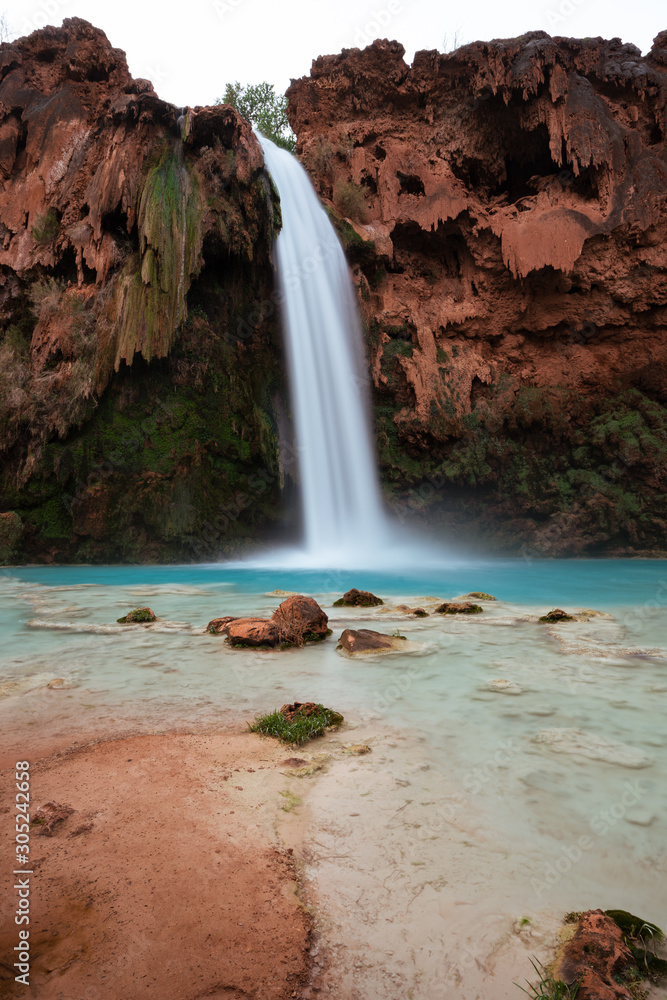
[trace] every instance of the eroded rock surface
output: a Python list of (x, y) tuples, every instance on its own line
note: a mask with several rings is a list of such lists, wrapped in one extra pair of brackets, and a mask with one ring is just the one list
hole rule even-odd
[(628, 946), (624, 943), (621, 928), (600, 910), (593, 910), (580, 915), (574, 935), (566, 944), (556, 966), (556, 976), (568, 984), (581, 983), (577, 996), (583, 1000), (631, 1000), (637, 991), (629, 989), (639, 978), (636, 962)]
[(283, 705), (280, 710), (281, 714), (289, 721), (293, 721), (298, 717), (309, 717), (317, 714), (321, 711), (321, 707), (317, 703), (311, 702), (301, 703), (296, 702)]
[(273, 620), (279, 628), (287, 641), (292, 641), (296, 638), (302, 639), (325, 638), (328, 633), (328, 616), (313, 598), (302, 595), (292, 595), (282, 602), (272, 616)]
[(213, 619), (206, 625), (206, 632), (213, 634), (222, 634), (229, 623), (238, 619), (234, 616), (225, 616), (225, 617)]
[(334, 602), (334, 607), (344, 606), (357, 607), (369, 607), (378, 606), (384, 604), (383, 600), (371, 593), (366, 591), (361, 591), (353, 587), (343, 595), (343, 597)]
[(481, 606), (470, 602), (445, 602), (436, 608), (436, 613), (445, 615), (462, 614), (469, 615), (481, 613), (483, 610)]
[(275, 622), (269, 619), (253, 618), (239, 618), (233, 620), (226, 625), (223, 630), (228, 637), (232, 645), (253, 646), (267, 646), (272, 647), (278, 645), (281, 640), (280, 631)]
[(552, 623), (574, 621), (574, 617), (563, 610), (555, 608), (539, 618), (539, 622)]
[(0, 560), (174, 562), (240, 550), (247, 536), (280, 517), (277, 430), (281, 415), (282, 369), (270, 308), (273, 277), (270, 248), (281, 217), (265, 174), (261, 150), (249, 124), (230, 106), (180, 109), (159, 99), (150, 82), (131, 78), (123, 51), (112, 47), (103, 32), (80, 18), (67, 18), (60, 28), (48, 27), (0, 47), (0, 511), (16, 512), (8, 545), (0, 532)]
[(354, 630), (345, 628), (339, 639), (338, 647), (351, 654), (356, 654), (370, 652), (386, 652), (401, 648), (405, 643), (405, 637), (393, 636), (367, 629)]
[(382, 472), (398, 513), (458, 539), (473, 535), (492, 548), (522, 549), (525, 555), (664, 550), (666, 524), (667, 402), (667, 166), (666, 159), (667, 31), (658, 35), (648, 56), (619, 40), (551, 38), (542, 31), (505, 41), (477, 42), (450, 53), (419, 51), (409, 67), (399, 42), (385, 41), (314, 60), (310, 76), (293, 81), (288, 91), (290, 121), (298, 136), (298, 151), (328, 203), (355, 272), (368, 331)]

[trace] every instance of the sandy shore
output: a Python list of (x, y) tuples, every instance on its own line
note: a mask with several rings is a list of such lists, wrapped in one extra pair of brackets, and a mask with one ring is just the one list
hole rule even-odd
[[(238, 732), (223, 735), (147, 736), (108, 741), (31, 761), (31, 809), (53, 799), (76, 810), (47, 837), (31, 831), (31, 858), (30, 987), (14, 982), (12, 968), (19, 930), (14, 922), (15, 893), (4, 891), (0, 940), (0, 996), (61, 1000), (132, 1000), (149, 996), (169, 1000), (259, 998), (276, 1000), (309, 994), (311, 920), (300, 900), (296, 864), (278, 839), (275, 825), (289, 752), (274, 741)], [(2, 854), (8, 869), (14, 858), (12, 811), (14, 780), (13, 768), (2, 773)]]
[[(16, 898), (4, 892), (0, 937), (0, 997), (46, 1000), (205, 1000), (308, 1000), (436, 1000), (445, 995), (464, 1000), (515, 1000), (517, 983), (532, 977), (531, 957), (547, 962), (555, 951), (565, 901), (598, 902), (585, 888), (535, 906), (502, 837), (489, 830), (474, 798), (465, 799), (442, 785), (441, 818), (434, 819), (430, 762), (424, 740), (403, 736), (374, 720), (357, 720), (297, 750), (246, 732), (239, 722), (225, 732), (146, 734), (65, 746), (31, 761), (31, 810), (52, 799), (75, 810), (48, 837), (31, 830), (31, 987), (13, 982)], [(12, 868), (14, 768), (2, 771), (2, 855)], [(651, 998), (667, 996), (664, 990), (650, 990)], [(359, 745), (371, 750), (357, 756)]]

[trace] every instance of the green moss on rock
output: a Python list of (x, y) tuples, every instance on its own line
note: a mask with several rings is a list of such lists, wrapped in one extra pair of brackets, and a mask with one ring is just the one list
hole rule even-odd
[(0, 565), (11, 563), (19, 549), (24, 530), (24, 526), (20, 517), (16, 512), (0, 513)]
[(114, 312), (118, 318), (114, 364), (117, 370), (122, 359), (131, 364), (135, 352), (140, 352), (146, 360), (166, 355), (173, 344), (178, 330), (187, 315), (186, 297), (193, 275), (197, 273), (202, 243), (202, 220), (204, 209), (196, 176), (187, 166), (177, 147), (166, 148), (158, 163), (148, 171), (139, 200), (138, 212), (139, 260), (134, 257), (128, 261), (117, 284)]

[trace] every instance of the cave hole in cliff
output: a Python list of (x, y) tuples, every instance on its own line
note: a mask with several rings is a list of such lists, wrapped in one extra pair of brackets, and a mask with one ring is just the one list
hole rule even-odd
[[(202, 248), (203, 266), (197, 277), (193, 280), (187, 295), (187, 304), (190, 321), (198, 318), (205, 319), (217, 336), (223, 336), (229, 343), (250, 343), (270, 319), (276, 317), (278, 309), (272, 296), (272, 285), (264, 280), (272, 274), (269, 264), (261, 261), (249, 264), (232, 255), (219, 233), (212, 231), (205, 236)], [(249, 296), (249, 289), (254, 290), (254, 297)]]
[(468, 190), (474, 190), (478, 191), (491, 188), (497, 180), (488, 168), (487, 164), (479, 158), (466, 156), (458, 150), (450, 162), (450, 166), (455, 177), (463, 182)]
[(649, 136), (648, 145), (658, 145), (663, 142), (664, 136), (660, 124), (656, 121), (651, 129)]
[(513, 204), (526, 197), (535, 195), (535, 186), (529, 183), (533, 177), (543, 177), (559, 174), (560, 168), (552, 159), (549, 142), (549, 135), (546, 125), (542, 124), (530, 132), (523, 131), (511, 145), (511, 150), (504, 157), (505, 177), (497, 187), (493, 194), (507, 192), (509, 202)]
[(102, 231), (107, 233), (117, 240), (122, 239), (127, 240), (130, 234), (128, 230), (128, 215), (118, 206), (112, 211), (104, 214), (101, 219), (101, 225)]
[(597, 181), (597, 174), (595, 169), (587, 166), (579, 171), (579, 174), (575, 176), (573, 172), (571, 180), (566, 181), (571, 191), (586, 200), (595, 200), (599, 198), (599, 193)]
[(439, 278), (460, 279), (462, 270), (462, 263), (470, 256), (465, 239), (459, 226), (455, 222), (440, 223), (436, 229), (425, 231), (417, 222), (397, 223), (392, 232), (392, 238), (395, 254), (394, 261), (403, 269), (425, 278), (430, 283), (435, 283)]
[(360, 148), (366, 146), (368, 146), (374, 142), (377, 137), (377, 133), (373, 131), (361, 139), (355, 139), (353, 143), (353, 148)]
[(470, 395), (471, 409), (475, 410), (479, 401), (488, 400), (493, 396), (493, 390), (492, 386), (485, 383), (478, 377), (474, 375), (472, 382)]
[(49, 63), (54, 62), (60, 51), (59, 47), (46, 45), (35, 53), (36, 61), (44, 63)]
[(367, 188), (371, 195), (376, 196), (378, 191), (376, 180), (369, 174), (365, 174), (361, 179), (361, 185)]
[(387, 153), (383, 146), (377, 143), (374, 150), (374, 154), (376, 158), (382, 161), (386, 158)]
[(16, 139), (12, 159), (11, 150), (11, 140), (6, 140), (2, 143), (3, 151), (4, 169), (9, 168), (10, 176), (14, 176), (24, 170), (26, 156), (25, 152), (27, 141), (27, 123), (22, 120), (22, 108), (12, 108), (11, 117), (4, 120), (7, 125), (12, 118), (16, 126)]
[[(74, 247), (70, 246), (62, 253), (52, 271), (53, 277), (62, 281), (68, 284), (76, 284), (78, 279), (78, 275), (76, 263), (76, 253)], [(94, 272), (91, 272), (94, 280)]]
[(398, 170), (396, 175), (400, 182), (399, 195), (406, 194), (410, 194), (418, 196), (425, 196), (424, 184), (418, 175), (406, 174)]
[[(131, 230), (128, 230), (128, 216), (118, 205), (113, 211), (104, 214), (101, 219), (101, 226), (102, 232), (111, 236), (117, 246), (118, 256), (114, 268), (123, 262), (131, 254), (139, 251), (139, 241), (138, 228), (136, 221)], [(84, 260), (84, 275), (87, 269)]]
[(187, 306), (190, 317), (202, 312), (208, 318), (221, 314), (221, 298), (226, 299), (225, 285), (225, 275), (231, 270), (231, 257), (221, 237), (216, 232), (208, 232), (205, 237), (202, 248), (203, 265), (197, 277), (193, 280), (187, 295)]

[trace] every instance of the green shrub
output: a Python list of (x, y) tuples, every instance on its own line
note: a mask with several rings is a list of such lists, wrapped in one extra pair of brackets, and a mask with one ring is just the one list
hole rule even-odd
[(333, 167), (334, 152), (329, 142), (322, 137), (318, 137), (308, 154), (308, 159), (311, 166), (315, 173), (319, 176), (329, 176)]
[(318, 704), (316, 713), (309, 715), (297, 714), (290, 722), (279, 710), (264, 716), (256, 717), (253, 724), (248, 723), (249, 731), (273, 736), (285, 743), (290, 744), (300, 745), (310, 739), (321, 736), (327, 728), (341, 725), (344, 721), (343, 716)]
[(296, 138), (289, 125), (287, 117), (287, 99), (285, 95), (275, 93), (274, 85), (266, 82), (254, 85), (242, 85), (237, 81), (226, 85), (224, 97), (216, 100), (215, 104), (226, 104), (235, 108), (238, 112), (264, 135), (280, 147), (292, 152), (296, 150)]
[(343, 215), (355, 221), (362, 223), (366, 220), (366, 201), (361, 187), (352, 181), (341, 181), (334, 187), (334, 203), (337, 210)]
[(17, 359), (24, 360), (28, 357), (31, 337), (24, 332), (19, 325), (12, 325), (7, 328), (2, 339), (2, 344), (12, 351)]
[(36, 223), (31, 230), (31, 234), (37, 243), (48, 243), (55, 239), (59, 232), (60, 226), (60, 222), (53, 208), (49, 208), (46, 214), (39, 217)]

